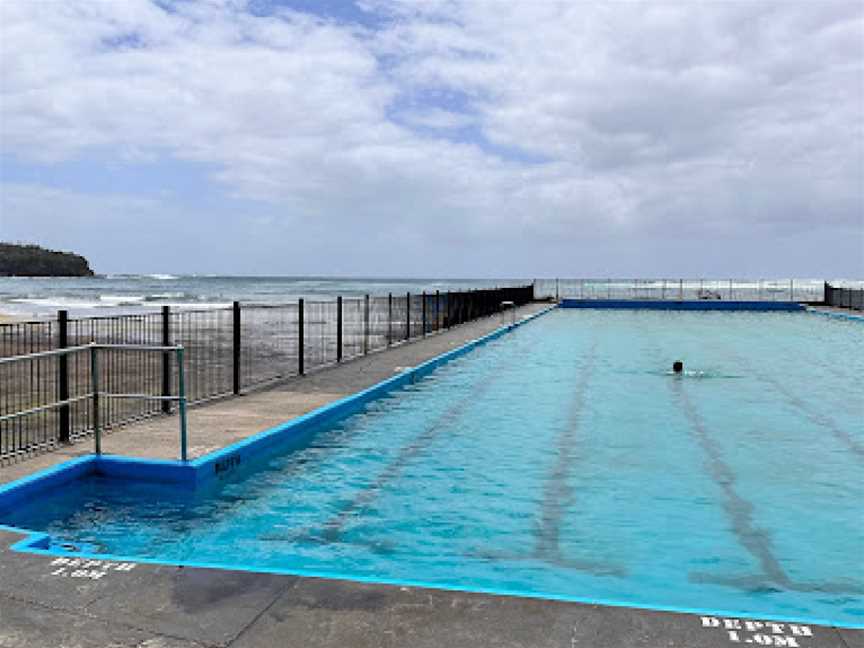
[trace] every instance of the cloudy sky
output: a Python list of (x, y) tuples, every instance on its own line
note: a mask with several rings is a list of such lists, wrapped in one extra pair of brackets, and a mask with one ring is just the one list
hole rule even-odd
[(1, 0), (0, 13), (0, 239), (35, 242), (85, 253), (98, 271), (411, 276), (755, 276), (864, 277), (864, 5), (860, 2), (549, 2), (541, 0), (200, 0)]

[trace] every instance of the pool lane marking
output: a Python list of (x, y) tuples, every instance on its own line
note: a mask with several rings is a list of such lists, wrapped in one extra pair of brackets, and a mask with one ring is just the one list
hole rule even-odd
[[(292, 534), (293, 538), (311, 540), (327, 544), (339, 542), (345, 526), (358, 510), (364, 508), (373, 502), (387, 484), (397, 478), (408, 463), (417, 455), (428, 448), (440, 433), (462, 416), (470, 405), (487, 391), (505, 373), (507, 368), (515, 364), (519, 358), (514, 354), (505, 356), (507, 361), (498, 363), (491, 379), (482, 380), (476, 388), (457, 401), (455, 405), (440, 415), (408, 445), (403, 446), (395, 459), (389, 463), (377, 477), (358, 492), (353, 499), (345, 504), (324, 523), (319, 531), (307, 530), (298, 534)], [(272, 536), (264, 539), (275, 539)]]
[(816, 425), (827, 428), (836, 439), (848, 447), (860, 460), (864, 460), (864, 446), (859, 442), (847, 431), (843, 429), (830, 417), (810, 409), (803, 400), (792, 392), (774, 377), (763, 373), (754, 371), (754, 375), (761, 381), (770, 385), (783, 396), (787, 403), (796, 409), (806, 418)]
[(557, 566), (587, 572), (597, 576), (626, 576), (626, 569), (620, 566), (599, 561), (589, 561), (573, 559), (564, 556), (560, 545), (561, 531), (564, 516), (573, 505), (575, 500), (574, 489), (568, 482), (573, 470), (580, 426), (589, 380), (593, 376), (598, 342), (594, 341), (590, 347), (584, 363), (578, 373), (576, 386), (571, 403), (567, 424), (556, 440), (557, 457), (545, 479), (539, 519), (535, 526), (534, 534), (536, 543), (533, 551), (526, 555), (491, 552), (477, 553), (476, 557), (501, 560), (538, 560)]
[(744, 589), (766, 589), (766, 584), (772, 584), (788, 590), (801, 592), (862, 593), (864, 588), (850, 581), (833, 583), (799, 583), (790, 579), (772, 550), (770, 537), (767, 532), (757, 527), (753, 520), (754, 505), (741, 496), (735, 488), (735, 476), (729, 465), (723, 459), (721, 450), (711, 437), (701, 417), (687, 394), (682, 378), (672, 377), (670, 381), (673, 392), (676, 396), (690, 425), (691, 433), (707, 457), (708, 471), (714, 481), (721, 489), (725, 497), (723, 507), (731, 523), (732, 530), (739, 542), (760, 564), (763, 574), (727, 577), (695, 572), (690, 572), (691, 581), (719, 584)]
[(624, 575), (625, 569), (616, 566), (604, 565), (592, 562), (574, 560), (564, 557), (561, 547), (561, 531), (565, 514), (573, 505), (576, 499), (574, 489), (569, 482), (576, 459), (580, 426), (589, 381), (593, 375), (597, 349), (596, 340), (590, 348), (585, 361), (580, 371), (567, 422), (556, 442), (556, 459), (544, 482), (544, 490), (539, 523), (535, 531), (536, 543), (533, 557), (557, 565), (567, 566), (601, 575)]
[(770, 386), (783, 397), (786, 402), (798, 411), (802, 415), (816, 425), (826, 428), (839, 442), (847, 446), (859, 460), (864, 460), (864, 446), (847, 431), (840, 427), (833, 418), (812, 410), (803, 400), (792, 392), (776, 378), (757, 369), (753, 365), (748, 359), (733, 351), (729, 350), (726, 356), (735, 360), (738, 365), (745, 368), (758, 380)]

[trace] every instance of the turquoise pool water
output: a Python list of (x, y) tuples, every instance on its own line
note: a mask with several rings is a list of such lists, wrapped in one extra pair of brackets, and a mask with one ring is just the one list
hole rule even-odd
[[(450, 363), (418, 383), (371, 404), (364, 412), (306, 435), (295, 444), (201, 493), (185, 495), (164, 487), (89, 477), (16, 512), (0, 513), (0, 523), (51, 533), (56, 542), (85, 543), (90, 551), (139, 559), (345, 576), (605, 602), (864, 624), (864, 326), (806, 314), (557, 310)], [(671, 377), (666, 369), (680, 357), (691, 374)]]

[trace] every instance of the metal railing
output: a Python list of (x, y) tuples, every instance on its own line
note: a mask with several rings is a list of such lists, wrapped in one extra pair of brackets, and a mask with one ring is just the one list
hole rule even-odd
[[(187, 461), (187, 404), (185, 378), (184, 348), (180, 345), (166, 346), (153, 346), (129, 344), (109, 344), (89, 343), (83, 345), (0, 358), (0, 384), (8, 387), (9, 383), (22, 376), (55, 374), (60, 377), (54, 389), (37, 390), (36, 400), (19, 400), (10, 407), (8, 401), (0, 411), (0, 432), (8, 431), (11, 426), (18, 435), (18, 443), (9, 444), (9, 435), (0, 434), (0, 442), (12, 447), (0, 447), (0, 459), (10, 455), (24, 453), (69, 439), (52, 438), (48, 433), (54, 426), (43, 427), (47, 415), (55, 415), (61, 426), (63, 421), (68, 421), (73, 407), (85, 405), (90, 425), (87, 431), (93, 435), (95, 454), (102, 454), (103, 423), (111, 400), (142, 400), (166, 403), (177, 402), (179, 410), (180, 444), (180, 459)], [(166, 358), (172, 354), (176, 357), (177, 395), (156, 395), (144, 393), (118, 393), (102, 390), (101, 375), (105, 369), (105, 351), (157, 353)], [(79, 391), (70, 395), (68, 382), (61, 379), (68, 374), (69, 358), (81, 355), (89, 356), (83, 382), (89, 384), (89, 391)], [(41, 435), (43, 443), (32, 442)], [(26, 438), (31, 442), (21, 443)]]
[[(71, 318), (61, 310), (56, 320), (0, 324), (0, 357), (89, 345), (131, 345), (135, 348), (183, 346), (185, 355), (185, 396), (190, 404), (242, 393), (468, 322), (497, 313), (505, 300), (518, 306), (533, 301), (532, 285), (453, 292), (347, 297), (330, 300), (302, 300), (285, 304), (233, 304), (230, 308), (176, 311), (166, 307), (159, 312), (97, 317)], [(100, 379), (106, 392), (121, 394), (157, 394), (164, 398), (142, 399), (107, 398), (100, 406), (100, 423), (104, 430), (169, 412), (173, 395), (177, 393), (178, 371), (167, 355), (130, 352), (106, 354)], [(28, 369), (0, 375), (0, 415), (25, 408), (30, 401), (51, 397), (61, 400), (90, 392), (90, 367), (84, 354), (75, 353), (35, 364)], [(33, 415), (31, 426), (12, 421), (0, 422), (0, 459), (93, 433), (92, 409), (75, 401), (66, 409)]]
[(864, 311), (864, 288), (857, 288), (839, 287), (833, 286), (826, 282), (824, 287), (825, 293), (825, 305), (834, 307), (850, 309), (851, 310)]
[(535, 298), (607, 300), (669, 300), (673, 301), (698, 300), (762, 301), (823, 302), (825, 289), (821, 281), (786, 279), (661, 279), (544, 279), (535, 281)]

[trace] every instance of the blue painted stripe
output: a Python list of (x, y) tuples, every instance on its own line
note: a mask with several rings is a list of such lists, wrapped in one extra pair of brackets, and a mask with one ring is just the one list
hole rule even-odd
[(681, 301), (665, 300), (605, 300), (565, 299), (560, 302), (560, 308), (620, 309), (669, 310), (708, 311), (804, 311), (804, 306), (798, 302), (776, 301), (734, 301), (712, 300), (687, 300)]
[(817, 308), (807, 307), (807, 312), (833, 318), (860, 322), (864, 322), (864, 315), (856, 315), (856, 314), (824, 310)]
[(97, 458), (95, 469), (97, 474), (112, 478), (137, 481), (167, 483), (194, 486), (196, 479), (195, 470), (190, 464), (177, 461), (128, 457), (117, 455), (102, 455)]

